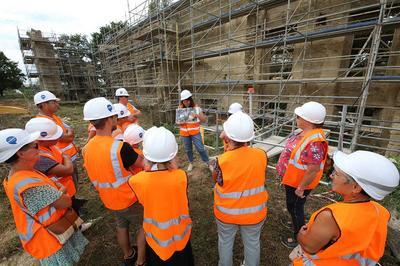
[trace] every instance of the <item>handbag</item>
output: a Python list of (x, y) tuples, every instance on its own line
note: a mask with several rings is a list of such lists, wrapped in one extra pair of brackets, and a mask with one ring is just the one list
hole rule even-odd
[(45, 227), (45, 229), (57, 239), (60, 243), (61, 244), (65, 244), (68, 240), (80, 227), (83, 223), (84, 222), (72, 208), (68, 208), (66, 212), (60, 219), (53, 223)]

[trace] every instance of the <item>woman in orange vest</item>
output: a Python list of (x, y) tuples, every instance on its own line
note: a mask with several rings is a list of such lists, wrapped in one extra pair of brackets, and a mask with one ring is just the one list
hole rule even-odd
[(382, 206), (373, 200), (381, 200), (399, 185), (399, 173), (395, 165), (385, 157), (375, 153), (366, 151), (357, 151), (348, 155), (341, 152), (336, 152), (333, 157), (335, 170), (331, 175), (333, 191), (341, 195), (344, 201), (325, 206), (313, 214), (308, 224), (302, 227), (297, 237), (300, 247), (294, 255), (293, 265), (315, 265), (332, 266), (341, 265), (345, 266), (358, 265), (377, 265), (379, 260), (383, 256), (387, 234), (387, 224), (391, 214)]
[(225, 142), (227, 143), (227, 151), (218, 157), (216, 163), (213, 177), (216, 183), (214, 190), (214, 212), (217, 224), (218, 234), (219, 266), (232, 266), (232, 250), (236, 233), (240, 228), (244, 249), (244, 265), (255, 266), (259, 265), (260, 261), (260, 236), (262, 227), (266, 218), (268, 194), (265, 188), (265, 182), (267, 163), (267, 155), (263, 150), (246, 146), (248, 142), (254, 138), (254, 127), (253, 120), (246, 114), (240, 111), (230, 116), (227, 121), (223, 124)]
[(41, 132), (29, 133), (25, 130), (13, 128), (0, 131), (0, 162), (6, 162), (10, 167), (9, 175), (5, 178), (3, 183), (5, 191), (10, 202), (17, 231), (24, 250), (32, 256), (40, 261), (41, 265), (71, 265), (77, 263), (86, 246), (89, 242), (82, 234), (80, 230), (76, 231), (65, 243), (61, 244), (45, 227), (59, 220), (65, 213), (67, 208), (71, 207), (71, 198), (66, 193), (66, 189), (60, 189), (46, 176), (34, 169), (34, 166), (39, 158), (38, 146), (35, 141), (39, 136)]
[(187, 185), (188, 185), (186, 173), (182, 170), (177, 168), (175, 158), (178, 148), (174, 135), (169, 131), (163, 127), (151, 127), (146, 133), (144, 142), (143, 153), (145, 158), (149, 163), (157, 165), (158, 171), (143, 171), (130, 178), (129, 183), (137, 198), (144, 208), (144, 212), (143, 227), (145, 232), (147, 245), (146, 250), (146, 265), (151, 266), (161, 265), (190, 266), (194, 265), (190, 239), (192, 223), (189, 212), (187, 193)]
[(37, 131), (40, 132), (40, 136), (38, 140), (40, 158), (36, 164), (35, 169), (43, 173), (50, 178), (50, 179), (61, 187), (65, 187), (68, 195), (72, 198), (72, 207), (78, 214), (82, 205), (82, 200), (75, 199), (76, 189), (72, 175), (74, 170), (72, 161), (70, 157), (62, 153), (60, 149), (55, 145), (63, 133), (62, 128), (49, 119), (39, 117), (41, 118), (33, 118), (27, 122), (25, 128), (28, 132), (32, 133)]
[(316, 102), (308, 102), (295, 109), (297, 127), (301, 130), (299, 132), (295, 131), (289, 138), (281, 155), (277, 164), (276, 169), (278, 173), (282, 178), (282, 182), (285, 188), (287, 209), (291, 217), (292, 222), (282, 221), (283, 225), (291, 229), (293, 232), (293, 237), (281, 237), (282, 244), (289, 248), (293, 248), (297, 246), (296, 237), (298, 232), (305, 222), (304, 213), (304, 206), (308, 195), (318, 184), (322, 176), (328, 150), (328, 146), (322, 126), (326, 115), (326, 110), (324, 106)]
[(188, 166), (187, 171), (192, 171), (193, 167), (193, 160), (194, 162), (192, 144), (193, 144), (200, 155), (201, 159), (206, 163), (208, 167), (212, 170), (212, 168), (209, 162), (209, 158), (204, 146), (201, 135), (200, 130), (200, 123), (206, 121), (206, 117), (198, 105), (194, 103), (191, 92), (187, 90), (183, 90), (180, 95), (181, 102), (178, 109), (183, 108), (199, 108), (200, 112), (191, 114), (196, 121), (183, 123), (178, 123), (180, 128), (180, 133), (189, 162)]

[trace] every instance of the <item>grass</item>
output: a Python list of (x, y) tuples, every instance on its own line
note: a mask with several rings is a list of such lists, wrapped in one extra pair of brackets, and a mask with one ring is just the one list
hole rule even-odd
[[(216, 225), (213, 214), (213, 203), (212, 186), (210, 175), (206, 166), (200, 162), (198, 154), (195, 152), (194, 170), (189, 174), (189, 198), (190, 212), (193, 222), (193, 229), (191, 239), (196, 265), (217, 265), (218, 260), (217, 237)], [(89, 200), (86, 206), (88, 213), (86, 219), (102, 217), (85, 234), (90, 241), (78, 265), (113, 265), (122, 263), (122, 253), (117, 244), (115, 234), (115, 225), (113, 216), (101, 203), (97, 193), (91, 185), (82, 167), (82, 162), (80, 159), (80, 180), (79, 195)], [(280, 185), (280, 181), (273, 171), (268, 168), (266, 185), (269, 192), (268, 215), (261, 236), (261, 265), (289, 265), (288, 255), (290, 251), (281, 245), (280, 240), (281, 235), (290, 235), (289, 231), (281, 226), (280, 220), (289, 218), (285, 208), (285, 197), (284, 192)], [(9, 204), (1, 186), (0, 191), (0, 258), (13, 256), (21, 254), (20, 244), (15, 233), (15, 228)], [(76, 134), (76, 142), (81, 148), (86, 141), (87, 131), (87, 122), (82, 120), (82, 105), (63, 105), (58, 114), (64, 118), (74, 127)], [(14, 115), (4, 116), (0, 115), (0, 122), (1, 128), (12, 127), (22, 127), (30, 116), (20, 116)], [(306, 214), (310, 214), (321, 207), (330, 203), (326, 198), (310, 197), (306, 205)], [(239, 265), (243, 258), (243, 252), (240, 237), (236, 237), (234, 249), (234, 265)], [(184, 170), (187, 165), (186, 158), (182, 145), (179, 144), (178, 163)], [(386, 266), (398, 265), (388, 249), (381, 263)], [(153, 121), (148, 121), (144, 114), (141, 124), (146, 129), (150, 127)], [(327, 191), (329, 188), (321, 186), (313, 193), (315, 194)], [(394, 194), (394, 198), (384, 204), (395, 204), (400, 197)], [(0, 172), (2, 176), (6, 175), (7, 169), (2, 165)], [(164, 125), (168, 128), (175, 130), (172, 125)], [(213, 142), (212, 138), (206, 141)]]

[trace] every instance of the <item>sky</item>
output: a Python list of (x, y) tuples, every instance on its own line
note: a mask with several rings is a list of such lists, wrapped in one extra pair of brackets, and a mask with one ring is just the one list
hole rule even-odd
[[(98, 31), (100, 27), (114, 21), (127, 20), (128, 5), (127, 0), (26, 0), (1, 0), (0, 17), (0, 51), (3, 51), (8, 58), (19, 63), (18, 66), (25, 72), (21, 54), (19, 47), (17, 29), (24, 30), (34, 29), (41, 30), (45, 33), (70, 34), (80, 33), (90, 36), (91, 33)], [(129, 0), (129, 4), (131, 9), (145, 0)]]

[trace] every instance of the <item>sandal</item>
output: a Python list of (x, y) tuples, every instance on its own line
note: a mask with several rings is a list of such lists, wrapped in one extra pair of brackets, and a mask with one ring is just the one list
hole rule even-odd
[(131, 255), (127, 258), (124, 258), (124, 265), (127, 266), (132, 266), (136, 264), (137, 257), (137, 253), (135, 249), (133, 247)]
[(295, 248), (298, 244), (298, 242), (293, 238), (281, 237), (281, 243), (286, 247), (291, 249)]

